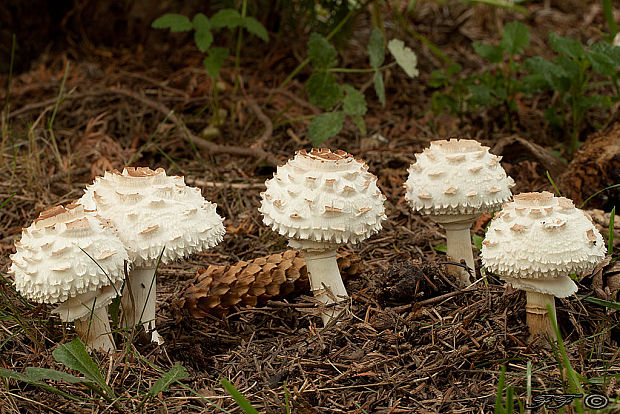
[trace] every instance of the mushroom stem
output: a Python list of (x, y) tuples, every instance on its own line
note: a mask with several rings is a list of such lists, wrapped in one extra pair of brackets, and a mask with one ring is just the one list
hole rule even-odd
[[(306, 263), (311, 290), (315, 298), (326, 304), (343, 301), (348, 295), (340, 274), (336, 258), (336, 248), (319, 249), (313, 248), (305, 248), (303, 252)], [(344, 309), (344, 304), (340, 304), (335, 306), (324, 309), (321, 314), (324, 325), (326, 325)], [(305, 243), (301, 242), (302, 246)]]
[(97, 308), (91, 313), (81, 318), (74, 320), (75, 331), (86, 344), (88, 347), (106, 352), (115, 351), (116, 347), (111, 332), (108, 316), (107, 306), (102, 306)]
[(162, 345), (163, 339), (157, 332), (155, 328), (156, 320), (155, 310), (156, 310), (156, 268), (133, 268), (129, 274), (127, 285), (123, 291), (122, 298), (124, 325), (129, 328), (142, 323), (146, 332), (152, 331), (152, 341)]
[[(447, 255), (453, 260), (459, 262), (463, 259), (468, 267), (475, 274), (475, 269), (470, 230), (474, 221), (479, 215), (464, 215), (451, 217), (441, 216), (434, 216), (433, 219), (444, 227), (446, 232), (447, 244)], [(466, 287), (471, 284), (470, 276), (469, 272), (461, 267), (452, 265), (448, 265), (448, 271), (451, 275), (455, 276), (459, 285)]]
[(530, 341), (538, 335), (548, 336), (552, 339), (557, 339), (548, 312), (547, 305), (550, 305), (551, 309), (553, 312), (553, 317), (557, 324), (555, 304), (555, 298), (553, 295), (530, 291), (526, 291), (526, 321), (530, 334)]

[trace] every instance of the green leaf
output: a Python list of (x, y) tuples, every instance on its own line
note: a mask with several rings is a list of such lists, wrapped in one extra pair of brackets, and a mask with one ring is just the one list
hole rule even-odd
[(189, 374), (186, 370), (181, 364), (177, 362), (172, 366), (170, 370), (162, 375), (153, 385), (149, 390), (148, 394), (154, 397), (158, 395), (161, 392), (167, 391), (170, 385), (175, 382), (189, 377)]
[(308, 132), (308, 137), (315, 148), (320, 146), (325, 141), (329, 138), (339, 133), (342, 128), (344, 117), (344, 113), (340, 111), (328, 112), (317, 116), (311, 121)]
[(195, 42), (200, 51), (205, 52), (211, 45), (213, 41), (213, 36), (211, 32), (212, 25), (208, 18), (202, 13), (197, 13), (194, 17), (192, 23), (194, 30), (195, 30), (194, 37)]
[(478, 105), (487, 106), (491, 106), (495, 103), (493, 98), (491, 94), (491, 89), (485, 84), (479, 84), (475, 85), (469, 85), (469, 91), (471, 94), (471, 100), (473, 104)]
[(433, 249), (437, 251), (437, 252), (446, 253), (447, 253), (447, 248), (446, 244), (441, 243), (434, 246), (433, 245)]
[(204, 58), (203, 63), (208, 73), (213, 79), (217, 79), (219, 73), (224, 61), (229, 55), (229, 49), (217, 47), (210, 50), (208, 55)]
[(504, 26), (502, 38), (500, 45), (508, 54), (513, 55), (522, 52), (525, 47), (530, 43), (530, 33), (528, 28), (522, 23), (516, 21), (512, 21)]
[(394, 57), (399, 66), (404, 70), (409, 77), (413, 77), (418, 76), (419, 72), (417, 68), (417, 56), (409, 47), (405, 46), (403, 41), (398, 39), (392, 39), (388, 44), (388, 48), (390, 52)]
[(80, 399), (72, 395), (64, 392), (52, 386), (40, 381), (31, 379), (27, 375), (6, 369), (0, 367), (0, 377), (11, 379), (18, 381), (24, 382), (41, 388), (45, 390), (62, 396), (66, 398), (76, 400)]
[(499, 46), (495, 46), (477, 42), (473, 42), (472, 45), (477, 54), (493, 63), (500, 63), (503, 59), (503, 49)]
[(202, 13), (197, 13), (193, 18), (192, 23), (194, 30), (199, 31), (209, 31), (212, 29), (212, 25), (208, 18)]
[(585, 51), (583, 45), (579, 42), (573, 39), (566, 37), (560, 36), (550, 31), (549, 36), (550, 44), (553, 50), (559, 53), (565, 54), (573, 59), (577, 60), (584, 57)]
[(482, 242), (484, 239), (485, 238), (476, 234), (473, 234), (472, 239), (473, 239), (473, 243), (478, 250), (481, 250), (482, 248)]
[(383, 63), (385, 58), (384, 37), (382, 31), (378, 28), (374, 28), (371, 34), (370, 39), (368, 45), (368, 52), (369, 56), (370, 66), (375, 69), (379, 68)]
[(351, 116), (358, 115), (363, 115), (367, 113), (367, 108), (364, 94), (353, 87), (349, 85), (344, 85), (345, 96), (343, 102), (343, 109), (344, 113)]
[(249, 414), (258, 414), (258, 412), (240, 392), (226, 379), (221, 379), (221, 383), (226, 390), (233, 398), (239, 406), (243, 411), (244, 413)]
[(324, 37), (316, 33), (311, 33), (308, 45), (308, 57), (315, 68), (322, 69), (333, 67), (337, 64), (337, 51)]
[(242, 26), (251, 33), (255, 35), (265, 42), (269, 41), (269, 36), (267, 31), (263, 25), (257, 20), (253, 17), (247, 16), (242, 21)]
[(563, 86), (560, 82), (559, 79), (568, 77), (568, 73), (559, 65), (553, 62), (548, 61), (539, 56), (537, 56), (526, 59), (525, 64), (529, 71), (544, 78), (551, 87), (559, 89)]
[(603, 54), (610, 58), (614, 63), (615, 66), (620, 66), (620, 46), (614, 46), (606, 42), (597, 42), (590, 46), (590, 50), (593, 52)]
[(91, 382), (84, 378), (79, 378), (67, 373), (51, 369), (35, 367), (26, 367), (25, 372), (26, 376), (33, 381), (39, 381), (44, 379), (55, 380), (61, 380), (70, 383), (78, 383)]
[(213, 36), (210, 30), (196, 30), (194, 33), (194, 40), (198, 48), (202, 53), (209, 49), (213, 41)]
[(225, 27), (232, 29), (237, 27), (242, 24), (242, 18), (238, 11), (234, 9), (224, 9), (219, 11), (211, 17), (211, 22), (214, 28), (219, 29)]
[(592, 69), (598, 73), (605, 76), (614, 76), (617, 70), (617, 66), (611, 57), (605, 54), (596, 52), (591, 52), (586, 54), (586, 57), (592, 66)]
[(314, 72), (307, 81), (306, 86), (310, 102), (314, 105), (324, 109), (329, 109), (331, 108), (342, 100), (342, 90), (334, 74), (329, 72), (322, 71), (320, 72)]
[(365, 119), (361, 116), (357, 115), (352, 117), (353, 121), (360, 131), (361, 134), (365, 136), (366, 134), (367, 136), (367, 132), (364, 120)]
[(379, 71), (375, 71), (373, 81), (374, 81), (374, 85), (375, 91), (377, 95), (382, 106), (385, 107), (386, 103), (386, 98), (384, 85), (382, 73)]
[(173, 32), (182, 32), (191, 30), (193, 27), (188, 17), (180, 14), (169, 13), (163, 15), (152, 22), (151, 27), (159, 29), (164, 29), (168, 28)]
[(102, 389), (107, 391), (111, 395), (113, 395), (111, 389), (107, 384), (97, 365), (88, 354), (84, 345), (78, 337), (68, 343), (59, 346), (51, 353), (56, 361), (62, 363), (69, 368), (80, 372), (96, 384)]

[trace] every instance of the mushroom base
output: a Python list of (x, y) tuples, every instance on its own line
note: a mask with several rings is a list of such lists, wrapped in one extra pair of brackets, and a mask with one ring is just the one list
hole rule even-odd
[(112, 335), (108, 317), (107, 306), (103, 306), (94, 310), (92, 314), (92, 319), (90, 314), (84, 317), (74, 320), (74, 324), (76, 332), (89, 348), (99, 350), (105, 352), (110, 352), (115, 351), (116, 347)]
[(129, 274), (129, 277), (122, 295), (123, 315), (123, 320), (124, 324), (127, 328), (131, 328), (142, 323), (146, 332), (152, 332), (152, 341), (162, 345), (163, 339), (157, 332), (155, 328), (156, 292), (156, 275), (155, 268), (133, 268)]
[[(475, 269), (470, 230), (475, 220), (480, 214), (469, 214), (467, 215), (457, 215), (439, 216), (433, 215), (432, 218), (435, 222), (440, 224), (446, 231), (447, 245), (447, 256), (458, 262), (464, 260), (466, 265), (472, 272), (475, 276)], [(463, 287), (468, 287), (471, 283), (469, 272), (460, 266), (448, 265), (447, 268), (448, 272), (456, 278), (458, 284)]]
[(336, 258), (336, 247), (328, 245), (326, 249), (325, 244), (321, 245), (315, 242), (307, 242), (291, 241), (291, 247), (301, 250), (305, 258), (311, 290), (315, 298), (326, 304), (337, 303), (339, 304), (322, 309), (321, 314), (324, 325), (326, 325), (343, 311), (346, 305), (347, 292), (341, 277)]
[(538, 336), (547, 336), (553, 340), (557, 339), (553, 327), (547, 307), (548, 304), (551, 309), (553, 318), (557, 325), (555, 302), (555, 297), (552, 295), (527, 291), (526, 296), (527, 303), (526, 306), (526, 322), (530, 332), (529, 340), (532, 341)]

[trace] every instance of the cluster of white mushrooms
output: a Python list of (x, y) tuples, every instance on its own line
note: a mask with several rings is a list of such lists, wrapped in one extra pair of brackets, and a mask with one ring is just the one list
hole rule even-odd
[[(110, 351), (115, 349), (108, 320), (107, 305), (122, 291), (123, 319), (126, 328), (141, 324), (156, 343), (164, 342), (155, 329), (156, 266), (214, 246), (222, 240), (225, 230), (214, 205), (203, 198), (199, 189), (186, 186), (183, 177), (167, 176), (164, 170), (127, 167), (121, 172), (107, 172), (86, 189), (84, 196), (74, 204), (47, 210), (29, 227), (24, 229), (10, 268), (17, 290), (30, 300), (46, 303), (61, 303), (54, 311), (65, 321), (74, 321), (77, 332), (91, 348)], [(405, 196), (413, 210), (429, 216), (447, 230), (447, 256), (463, 265), (449, 267), (461, 287), (469, 286), (475, 270), (470, 231), (472, 224), (481, 214), (502, 209), (491, 222), (481, 251), (483, 266), (503, 277), (510, 286), (527, 291), (527, 320), (531, 334), (553, 334), (547, 313), (547, 306), (554, 308), (554, 297), (567, 297), (578, 290), (569, 275), (593, 269), (605, 256), (604, 241), (585, 213), (575, 207), (570, 200), (547, 193), (524, 193), (512, 197), (510, 189), (515, 184), (500, 165), (500, 159), (475, 140), (436, 140), (416, 158), (409, 170)], [(336, 249), (342, 244), (362, 241), (380, 230), (385, 219), (384, 196), (377, 186), (377, 177), (368, 171), (368, 166), (344, 151), (314, 149), (298, 152), (267, 181), (259, 210), (266, 225), (289, 239), (290, 246), (304, 252), (312, 291), (318, 301), (326, 304), (320, 308), (323, 321), (326, 325), (342, 312), (348, 296), (336, 263)]]
[(152, 340), (160, 344), (164, 342), (155, 329), (155, 306), (156, 284), (155, 269), (159, 262), (164, 264), (218, 244), (224, 236), (223, 220), (216, 212), (216, 206), (203, 198), (199, 189), (186, 186), (183, 177), (167, 176), (163, 169), (136, 168), (128, 167), (121, 172), (115, 171), (107, 172), (86, 189), (84, 196), (73, 204), (55, 207), (42, 213), (31, 226), (23, 230), (21, 240), (16, 243), (16, 249), (9, 272), (13, 275), (16, 289), (28, 299), (51, 304), (61, 303), (53, 312), (58, 313), (63, 321), (74, 321), (77, 332), (91, 348), (110, 351), (115, 349), (108, 318), (107, 306), (120, 292), (126, 269), (130, 271), (122, 292), (123, 316), (124, 326), (130, 327), (143, 323), (147, 332), (152, 331)]

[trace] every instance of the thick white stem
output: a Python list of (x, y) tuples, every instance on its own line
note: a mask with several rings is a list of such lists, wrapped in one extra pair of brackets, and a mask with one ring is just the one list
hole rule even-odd
[(553, 295), (540, 293), (536, 292), (526, 291), (526, 298), (527, 302), (526, 307), (526, 322), (530, 332), (530, 341), (539, 335), (548, 336), (552, 339), (557, 339), (548, 312), (547, 305), (550, 305), (556, 325), (557, 322), (555, 303), (555, 298)]
[(97, 349), (106, 352), (113, 352), (116, 348), (112, 335), (108, 317), (107, 306), (103, 306), (95, 309), (92, 314), (92, 319), (90, 313), (87, 315), (74, 321), (75, 330), (88, 347), (92, 349)]
[[(327, 304), (337, 302), (344, 301), (348, 295), (340, 274), (336, 258), (336, 249), (319, 250), (309, 249), (303, 252), (305, 258), (311, 289), (314, 296), (320, 301)], [(324, 326), (344, 309), (345, 304), (332, 307), (326, 308), (321, 315), (323, 320)]]
[[(441, 224), (444, 228), (446, 232), (447, 244), (447, 255), (453, 260), (457, 262), (464, 260), (468, 268), (471, 269), (471, 273), (475, 275), (475, 269), (470, 230), (474, 220), (478, 215), (463, 216), (447, 218), (434, 217), (435, 221)], [(458, 284), (463, 287), (468, 287), (471, 283), (469, 272), (460, 266), (447, 265), (449, 273), (456, 277)]]
[(162, 345), (163, 340), (157, 332), (155, 328), (156, 310), (156, 275), (155, 268), (133, 268), (129, 274), (129, 279), (123, 291), (122, 299), (124, 324), (127, 328), (131, 328), (136, 325), (142, 323), (146, 332), (152, 331), (152, 341)]

